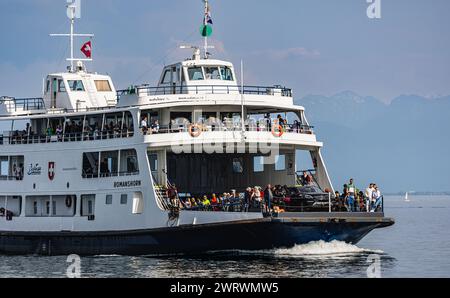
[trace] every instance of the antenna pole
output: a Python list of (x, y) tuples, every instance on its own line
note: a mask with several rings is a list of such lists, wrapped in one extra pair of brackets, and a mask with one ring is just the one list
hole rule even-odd
[(244, 110), (244, 64), (242, 59), (241, 62), (241, 109), (242, 119), (241, 118), (242, 125), (242, 132), (245, 133), (245, 127)]
[(70, 39), (71, 57), (71, 72), (74, 72), (74, 19), (72, 16), (71, 21), (70, 35)]

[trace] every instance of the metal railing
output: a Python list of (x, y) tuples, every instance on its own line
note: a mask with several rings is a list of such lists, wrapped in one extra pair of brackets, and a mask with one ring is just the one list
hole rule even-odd
[(99, 173), (101, 174), (95, 173), (89, 173), (83, 172), (82, 177), (82, 178), (87, 179), (101, 178), (118, 177), (134, 176), (139, 175), (140, 172), (138, 171), (134, 171), (132, 172), (121, 172), (103, 173)]
[(266, 95), (288, 97), (292, 97), (292, 89), (279, 86), (244, 86), (243, 91), (240, 86), (220, 85), (208, 85), (186, 86), (163, 86), (153, 87), (144, 85), (134, 87), (124, 90), (117, 91), (117, 97), (119, 101), (122, 95), (134, 94), (151, 96), (162, 95), (191, 94), (233, 94), (240, 93), (252, 95)]
[[(189, 132), (189, 125), (162, 125), (157, 128), (148, 128), (146, 131), (141, 129), (144, 135), (161, 134), (180, 133), (185, 132)], [(200, 132), (217, 132), (238, 131), (242, 131), (242, 125), (239, 123), (231, 123), (229, 124), (217, 124), (207, 125), (203, 124), (197, 126)], [(313, 126), (303, 125), (295, 126), (292, 124), (288, 124), (282, 127), (282, 133), (313, 134)], [(250, 125), (246, 125), (244, 129), (248, 132), (272, 132), (271, 127), (264, 126)], [(278, 130), (275, 131), (278, 133)]]
[(0, 145), (14, 145), (35, 144), (48, 143), (71, 142), (91, 141), (102, 140), (115, 139), (130, 138), (134, 136), (134, 131), (130, 130), (119, 130), (115, 131), (110, 131), (75, 133), (69, 133), (50, 135), (21, 134), (20, 132), (16, 135), (4, 136), (0, 136)]
[(0, 97), (0, 104), (4, 104), (6, 106), (7, 110), (8, 111), (12, 112), (16, 112), (19, 110), (25, 111), (40, 110), (44, 110), (45, 106), (43, 98), (24, 98), (18, 99), (10, 97), (2, 96), (4, 97)]

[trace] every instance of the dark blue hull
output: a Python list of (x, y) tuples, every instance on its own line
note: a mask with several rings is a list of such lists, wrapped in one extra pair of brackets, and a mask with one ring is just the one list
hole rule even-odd
[(89, 255), (114, 254), (123, 255), (185, 254), (197, 254), (207, 251), (236, 249), (255, 250), (288, 247), (320, 240), (328, 241), (337, 240), (355, 244), (372, 230), (392, 225), (393, 221), (389, 219), (361, 221), (331, 220), (304, 220), (300, 222), (296, 219), (285, 218), (275, 219), (266, 218), (266, 219), (229, 223), (175, 227), (169, 228), (119, 232), (85, 233), (12, 233), (4, 232), (0, 233), (0, 254), (9, 254), (70, 255), (68, 254)]

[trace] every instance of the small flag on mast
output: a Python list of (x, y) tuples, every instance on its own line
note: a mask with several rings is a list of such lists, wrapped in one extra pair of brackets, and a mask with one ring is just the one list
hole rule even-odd
[(91, 41), (86, 42), (82, 47), (81, 50), (86, 57), (90, 59), (91, 57), (92, 59), (92, 46)]
[(206, 2), (205, 19), (205, 24), (211, 24), (211, 25), (213, 24), (213, 20), (212, 20), (210, 7), (208, 2)]

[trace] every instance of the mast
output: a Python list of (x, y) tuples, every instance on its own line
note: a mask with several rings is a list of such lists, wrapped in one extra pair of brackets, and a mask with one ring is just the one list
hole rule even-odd
[(204, 2), (204, 12), (203, 23), (201, 29), (201, 34), (204, 39), (204, 46), (203, 44), (204, 52), (204, 59), (208, 59), (209, 54), (208, 49), (214, 48), (213, 46), (209, 46), (208, 41), (208, 37), (212, 35), (212, 28), (211, 26), (213, 23), (211, 16), (211, 12), (209, 4), (209, 0), (203, 0)]
[[(204, 18), (203, 25), (205, 26), (204, 28), (207, 28), (208, 24), (209, 10), (209, 4), (208, 0), (204, 0)], [(208, 57), (208, 35), (206, 34), (204, 34), (204, 51), (205, 59), (209, 58)], [(206, 30), (208, 29), (204, 29)]]
[(70, 62), (70, 72), (75, 72), (74, 61), (92, 61), (92, 58), (74, 58), (74, 37), (87, 37), (92, 38), (95, 36), (92, 34), (78, 34), (74, 33), (75, 20), (81, 18), (81, 0), (67, 0), (67, 6), (66, 4), (67, 12), (67, 16), (70, 21), (70, 34), (50, 34), (50, 36), (55, 37), (69, 37), (70, 47), (70, 58), (65, 59)]

